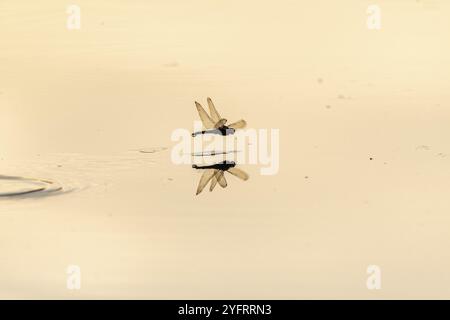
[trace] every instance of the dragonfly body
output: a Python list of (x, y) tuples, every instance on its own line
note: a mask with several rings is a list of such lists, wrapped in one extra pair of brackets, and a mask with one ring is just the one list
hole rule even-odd
[(213, 169), (217, 170), (226, 171), (230, 168), (232, 168), (236, 166), (235, 162), (231, 161), (224, 161), (213, 165), (209, 165), (203, 166), (192, 165), (193, 168), (198, 169)]
[(225, 126), (220, 127), (216, 129), (205, 130), (192, 133), (193, 138), (194, 137), (200, 134), (213, 134), (225, 136), (234, 134), (235, 133), (235, 129), (229, 127), (224, 125)]

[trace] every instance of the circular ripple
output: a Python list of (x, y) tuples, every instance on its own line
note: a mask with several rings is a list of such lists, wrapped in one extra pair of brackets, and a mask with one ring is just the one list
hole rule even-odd
[(40, 179), (28, 178), (13, 176), (8, 176), (0, 175), (0, 197), (10, 197), (27, 195), (36, 194), (40, 194), (42, 195), (51, 193), (62, 190), (62, 187), (58, 184), (52, 181), (44, 180)]

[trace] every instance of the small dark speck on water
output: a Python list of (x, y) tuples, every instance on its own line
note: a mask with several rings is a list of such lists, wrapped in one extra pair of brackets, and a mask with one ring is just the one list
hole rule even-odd
[(164, 67), (169, 68), (174, 68), (179, 67), (179, 63), (175, 61), (174, 62), (170, 62), (163, 65)]
[(425, 150), (427, 151), (431, 149), (430, 146), (425, 145), (421, 145), (419, 146), (415, 149), (420, 150)]
[(157, 147), (153, 148), (143, 149), (139, 150), (140, 153), (153, 153), (160, 152), (168, 149), (166, 148), (168, 147)]
[(371, 157), (368, 159), (373, 160), (373, 158)]

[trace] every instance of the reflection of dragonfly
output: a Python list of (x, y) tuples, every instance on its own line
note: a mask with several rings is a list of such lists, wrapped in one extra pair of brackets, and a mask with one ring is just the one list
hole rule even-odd
[(240, 152), (242, 152), (238, 150), (226, 151), (217, 151), (213, 150), (211, 151), (207, 151), (194, 153), (190, 153), (191, 156), (198, 157), (214, 156), (218, 155), (235, 154)]
[(191, 135), (194, 137), (199, 134), (216, 134), (225, 136), (227, 135), (234, 134), (235, 129), (245, 128), (246, 124), (245, 120), (240, 120), (227, 126), (225, 124), (228, 120), (221, 118), (214, 105), (211, 98), (207, 98), (207, 100), (210, 112), (210, 116), (198, 102), (195, 102), (200, 118), (204, 126), (207, 130), (196, 132)]
[(235, 167), (236, 166), (235, 162), (229, 161), (224, 161), (213, 165), (202, 166), (192, 165), (193, 168), (197, 169), (201, 169), (205, 170), (200, 179), (196, 193), (197, 196), (202, 191), (208, 183), (211, 180), (210, 191), (212, 191), (217, 183), (224, 188), (228, 185), (223, 172), (228, 172), (245, 181), (250, 178), (247, 173)]

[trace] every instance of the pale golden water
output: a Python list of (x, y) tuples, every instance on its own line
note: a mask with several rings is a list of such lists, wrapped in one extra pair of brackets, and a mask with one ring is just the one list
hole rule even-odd
[[(64, 190), (42, 196), (3, 199), (0, 203), (0, 298), (450, 298), (450, 200), (450, 146), (449, 142), (450, 2), (443, 0), (379, 0), (383, 26), (378, 32), (366, 28), (366, 9), (373, 1), (195, 1), (75, 1), (81, 7), (81, 30), (66, 29), (66, 2), (6, 0), (0, 2), (0, 174), (56, 181)], [(208, 95), (227, 119), (246, 119), (250, 128), (280, 128), (280, 172), (274, 176), (260, 176), (258, 166), (241, 166), (251, 177), (246, 183), (230, 177), (228, 189), (194, 195), (200, 174), (187, 165), (177, 166), (170, 161), (171, 133), (175, 128), (192, 129), (192, 121), (198, 118), (193, 100), (205, 102)], [(78, 264), (82, 273), (81, 290), (66, 289), (66, 267)], [(379, 265), (382, 272), (382, 290), (366, 289), (368, 265)], [(141, 153), (135, 150), (168, 147), (153, 153)]]

